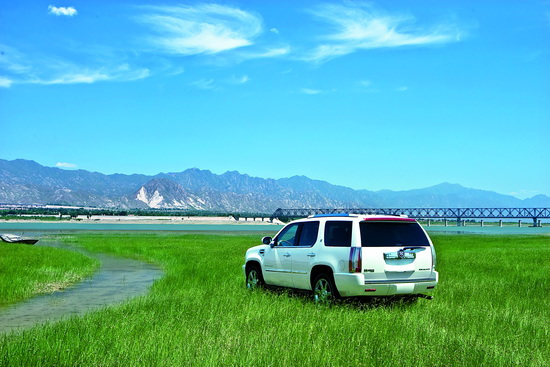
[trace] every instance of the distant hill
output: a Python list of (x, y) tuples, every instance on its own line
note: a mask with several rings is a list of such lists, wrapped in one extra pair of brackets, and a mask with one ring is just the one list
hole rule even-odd
[(57, 204), (114, 208), (170, 208), (246, 212), (261, 212), (270, 213), (279, 207), (310, 208), (407, 207), (550, 207), (550, 196), (539, 195), (524, 200), (490, 191), (467, 188), (457, 184), (445, 183), (421, 189), (398, 191), (383, 190), (379, 191), (355, 190), (302, 176), (279, 179), (263, 179), (232, 171), (217, 175), (207, 170), (192, 168), (181, 172), (161, 173), (154, 176), (136, 174), (132, 175), (116, 174), (109, 175), (83, 170), (66, 170), (43, 166), (33, 161), (19, 159), (10, 161), (0, 159), (0, 203), (15, 204)]

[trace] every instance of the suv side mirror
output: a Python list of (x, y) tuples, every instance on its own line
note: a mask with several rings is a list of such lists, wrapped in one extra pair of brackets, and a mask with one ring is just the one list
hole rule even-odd
[(271, 243), (272, 239), (272, 237), (267, 236), (262, 238), (262, 244), (267, 245)]

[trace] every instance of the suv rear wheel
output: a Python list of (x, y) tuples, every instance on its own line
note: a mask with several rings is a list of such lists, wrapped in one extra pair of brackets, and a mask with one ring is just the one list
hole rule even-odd
[(246, 287), (249, 289), (254, 289), (262, 287), (264, 284), (264, 282), (260, 267), (255, 264), (251, 264), (253, 265), (249, 266), (246, 272)]
[(323, 273), (318, 275), (314, 282), (313, 291), (313, 295), (315, 303), (324, 304), (332, 303), (335, 299), (339, 298), (339, 294), (334, 283), (332, 276)]

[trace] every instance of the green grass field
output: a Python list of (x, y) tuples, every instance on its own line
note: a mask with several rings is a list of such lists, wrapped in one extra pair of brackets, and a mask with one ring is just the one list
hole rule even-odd
[(318, 306), (302, 293), (277, 290), (246, 291), (241, 267), (245, 249), (259, 243), (260, 235), (138, 234), (81, 234), (74, 241), (90, 250), (137, 258), (157, 263), (165, 269), (166, 275), (154, 284), (149, 294), (121, 305), (51, 325), (39, 326), (23, 332), (0, 336), (0, 365), (20, 366), (85, 365), (145, 365), (168, 366), (192, 365), (349, 366), (377, 365), (398, 366), (443, 366), (456, 365), (479, 366), (545, 366), (549, 364), (549, 292), (550, 238), (545, 236), (512, 236), (432, 235), (438, 254), (439, 286), (432, 301), (420, 299), (414, 302), (393, 301), (345, 302), (330, 306)]
[(65, 288), (91, 274), (100, 266), (99, 261), (75, 252), (61, 249), (32, 246), (21, 244), (0, 243), (0, 307), (22, 300), (41, 293), (46, 293)]

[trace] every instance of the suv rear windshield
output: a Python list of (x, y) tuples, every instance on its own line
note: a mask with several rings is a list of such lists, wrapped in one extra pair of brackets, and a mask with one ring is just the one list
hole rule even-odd
[(429, 246), (429, 241), (419, 224), (412, 222), (360, 222), (361, 243), (363, 247), (386, 246)]

